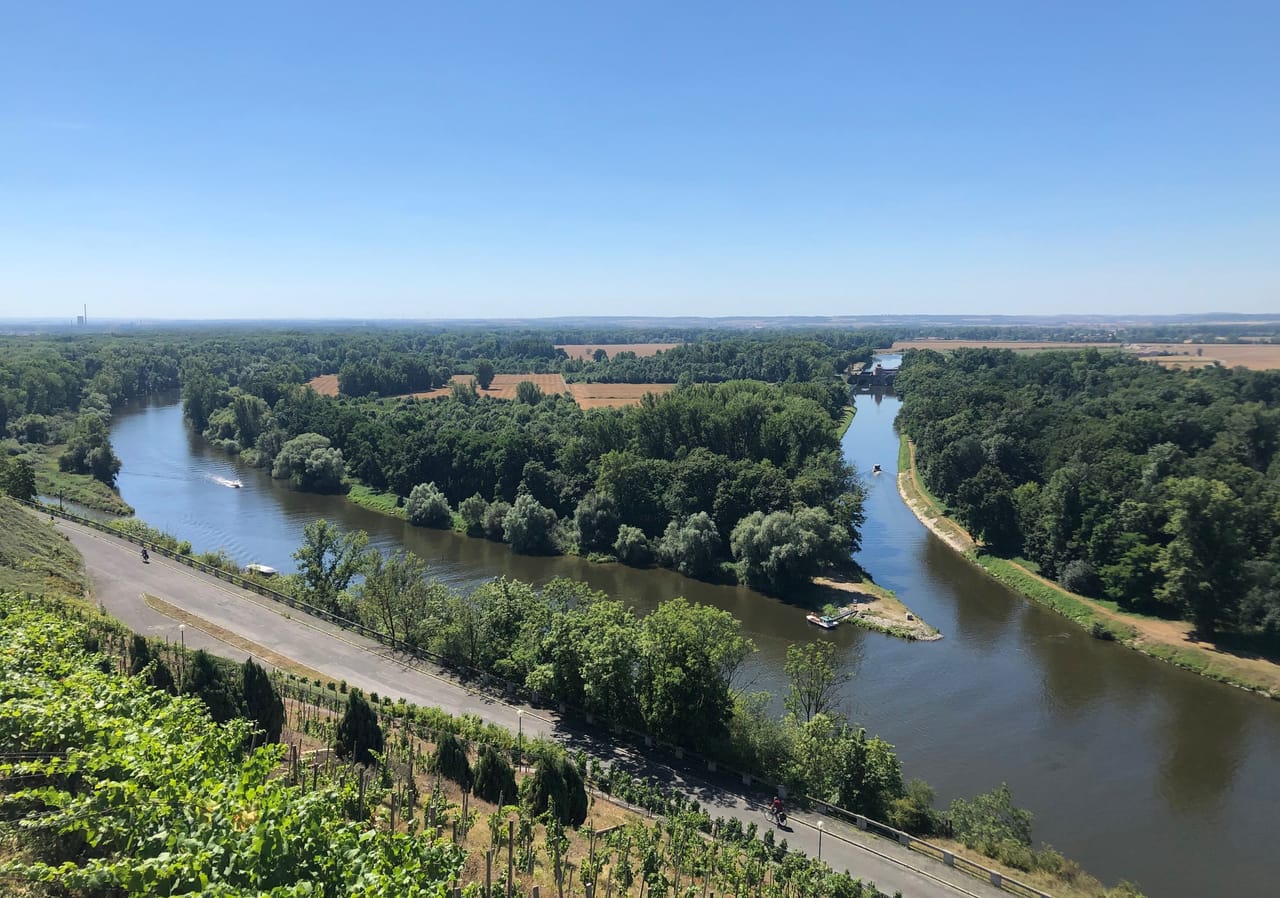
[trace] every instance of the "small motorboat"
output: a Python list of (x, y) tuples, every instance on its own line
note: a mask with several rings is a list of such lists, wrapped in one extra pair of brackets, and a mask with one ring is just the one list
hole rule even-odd
[(832, 617), (827, 615), (819, 615), (815, 613), (811, 613), (806, 616), (806, 620), (810, 623), (825, 629), (835, 629), (838, 625), (839, 621)]
[(872, 474), (878, 474), (882, 473), (881, 464), (874, 464)]

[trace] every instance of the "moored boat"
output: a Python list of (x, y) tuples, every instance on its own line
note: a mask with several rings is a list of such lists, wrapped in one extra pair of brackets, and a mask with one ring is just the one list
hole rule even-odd
[(806, 620), (810, 623), (825, 629), (835, 629), (838, 625), (839, 621), (828, 615), (819, 615), (815, 613), (811, 613), (806, 616)]

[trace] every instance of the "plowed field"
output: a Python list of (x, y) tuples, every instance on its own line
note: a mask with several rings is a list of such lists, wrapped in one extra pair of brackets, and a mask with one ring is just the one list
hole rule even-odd
[(1280, 369), (1280, 344), (1243, 343), (1239, 344), (1208, 343), (1202, 344), (1180, 343), (1147, 343), (1119, 344), (1115, 343), (957, 340), (938, 340), (897, 341), (891, 351), (897, 352), (910, 348), (926, 348), (944, 351), (960, 348), (989, 347), (1031, 352), (1055, 349), (1075, 349), (1093, 346), (1103, 349), (1123, 349), (1167, 367), (1194, 367), (1219, 363), (1227, 367), (1244, 367), (1257, 370)]
[[(581, 408), (620, 407), (638, 404), (646, 393), (664, 394), (674, 389), (675, 383), (624, 384), (584, 383), (568, 385), (560, 374), (496, 374), (488, 390), (477, 390), (482, 395), (500, 399), (515, 400), (517, 385), (523, 381), (532, 381), (546, 394), (570, 392)], [(328, 374), (315, 377), (307, 383), (321, 395), (338, 396), (337, 374)], [(404, 395), (424, 399), (449, 396), (450, 387)], [(472, 380), (472, 374), (459, 374), (452, 377), (452, 381), (465, 384)]]
[(308, 386), (310, 386), (319, 394), (325, 396), (337, 396), (339, 393), (337, 374), (324, 374), (316, 377), (308, 382)]
[[(565, 393), (568, 388), (561, 374), (496, 374), (488, 390), (476, 388), (479, 395), (502, 399), (513, 400), (516, 395), (516, 387), (520, 382), (531, 381), (541, 389), (544, 394)], [(449, 395), (451, 388), (447, 387), (430, 391), (411, 394), (414, 398), (434, 398)], [(474, 377), (469, 374), (456, 374), (450, 380), (462, 384), (468, 384)]]

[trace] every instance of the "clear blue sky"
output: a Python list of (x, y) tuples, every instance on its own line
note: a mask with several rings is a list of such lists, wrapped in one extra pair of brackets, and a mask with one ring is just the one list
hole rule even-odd
[(1280, 311), (1280, 2), (1073, 2), (611, 3), (47, 3), (14, 1), (0, 7), (0, 316), (73, 313), (87, 301), (92, 317), (464, 317), (578, 314), (774, 314)]

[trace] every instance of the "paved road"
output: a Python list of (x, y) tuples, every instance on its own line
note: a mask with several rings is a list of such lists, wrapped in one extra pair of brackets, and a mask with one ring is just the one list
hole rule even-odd
[[(86, 527), (59, 520), (57, 524), (81, 553), (97, 599), (106, 610), (138, 633), (178, 641), (241, 661), (249, 654), (189, 625), (180, 632), (177, 622), (146, 605), (142, 597), (146, 592), (294, 661), (364, 690), (441, 708), (453, 714), (472, 713), (513, 730), (554, 737), (642, 774), (670, 781), (697, 797), (712, 816), (731, 816), (765, 827), (759, 795), (743, 796), (741, 787), (713, 774), (696, 774), (672, 759), (658, 758), (568, 725), (546, 710), (519, 706), (471, 689), (439, 670), (402, 656), (379, 644), (154, 554), (149, 565), (142, 563), (137, 546)], [(820, 852), (826, 862), (876, 884), (887, 895), (899, 891), (907, 898), (994, 898), (1008, 894), (889, 841), (867, 835), (842, 822), (825, 817), (821, 833), (816, 815), (797, 814), (779, 836), (812, 855)]]

